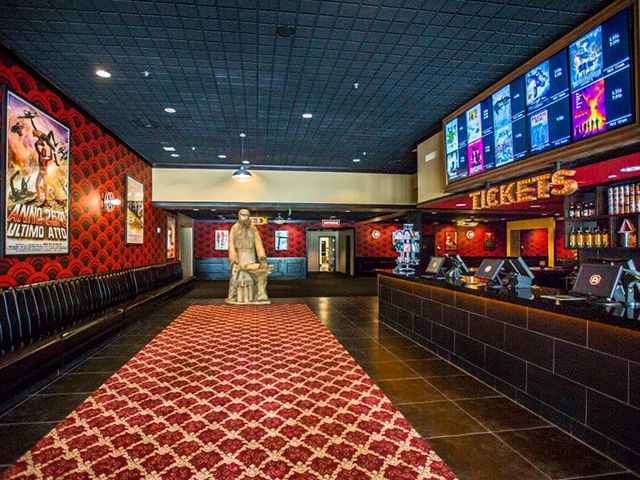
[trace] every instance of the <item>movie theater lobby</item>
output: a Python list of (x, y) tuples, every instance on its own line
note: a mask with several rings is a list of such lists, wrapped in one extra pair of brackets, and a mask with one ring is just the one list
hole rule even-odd
[(639, 52), (640, 0), (0, 0), (0, 479), (333, 480), (640, 480), (640, 98)]

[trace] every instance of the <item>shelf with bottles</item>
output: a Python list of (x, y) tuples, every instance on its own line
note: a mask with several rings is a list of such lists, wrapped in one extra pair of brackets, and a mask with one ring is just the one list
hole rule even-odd
[(585, 221), (571, 225), (565, 232), (565, 248), (572, 249), (592, 249), (611, 248), (611, 243), (610, 226), (608, 220), (606, 222), (590, 221)]

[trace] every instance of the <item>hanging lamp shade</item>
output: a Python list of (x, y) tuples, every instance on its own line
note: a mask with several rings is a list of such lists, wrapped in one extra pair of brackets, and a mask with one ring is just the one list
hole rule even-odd
[(239, 169), (234, 172), (232, 176), (233, 180), (241, 183), (249, 181), (252, 179), (252, 175), (249, 171), (245, 166), (245, 161), (247, 164), (250, 162), (246, 162), (244, 158), (244, 140), (247, 134), (243, 133), (240, 133), (241, 147), (241, 162), (242, 164)]
[(234, 172), (232, 176), (232, 179), (240, 183), (249, 181), (252, 179), (252, 175), (250, 171), (248, 170), (243, 166), (242, 166)]

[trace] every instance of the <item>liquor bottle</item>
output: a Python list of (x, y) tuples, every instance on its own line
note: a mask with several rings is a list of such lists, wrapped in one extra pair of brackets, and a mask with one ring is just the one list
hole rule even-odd
[(587, 227), (584, 234), (584, 246), (587, 248), (592, 248), (593, 246), (593, 235), (590, 228), (588, 227)]
[(603, 229), (602, 238), (602, 247), (607, 248), (609, 247), (609, 234), (607, 229), (605, 228)]
[(608, 189), (608, 213), (609, 215), (613, 215), (614, 211), (614, 190), (611, 186)]
[(598, 225), (597, 227), (596, 225), (595, 230), (593, 237), (593, 247), (598, 248), (602, 247), (602, 235)]
[(574, 203), (570, 203), (569, 207), (567, 211), (567, 217), (570, 218), (574, 218), (574, 210), (575, 208)]
[(581, 203), (577, 202), (579, 203), (576, 203), (574, 213), (574, 218), (581, 218)]
[(572, 227), (570, 231), (569, 240), (569, 247), (573, 249), (576, 248), (576, 235), (574, 227)]
[(630, 191), (628, 183), (627, 185), (624, 185), (624, 213), (626, 214), (630, 213)]
[(629, 187), (629, 195), (630, 213), (635, 213), (637, 212), (636, 207), (636, 192), (635, 185), (631, 184)]
[(579, 248), (583, 248), (584, 246), (584, 235), (581, 227), (579, 227), (576, 237), (576, 246)]
[(636, 213), (640, 213), (640, 183), (636, 184), (635, 184), (636, 204)]
[(620, 214), (620, 188), (621, 187), (618, 186), (614, 187), (614, 215), (616, 215)]

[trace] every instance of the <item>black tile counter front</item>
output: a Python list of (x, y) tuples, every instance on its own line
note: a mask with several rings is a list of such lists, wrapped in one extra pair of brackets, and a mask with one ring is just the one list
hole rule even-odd
[(514, 297), (491, 290), (452, 285), (446, 282), (378, 272), (379, 308), (380, 320), (427, 347), (534, 411), (635, 471), (640, 472), (640, 321), (634, 320), (636, 313), (610, 309), (587, 304), (557, 305), (552, 301), (538, 298), (543, 291), (534, 288), (534, 299)]

